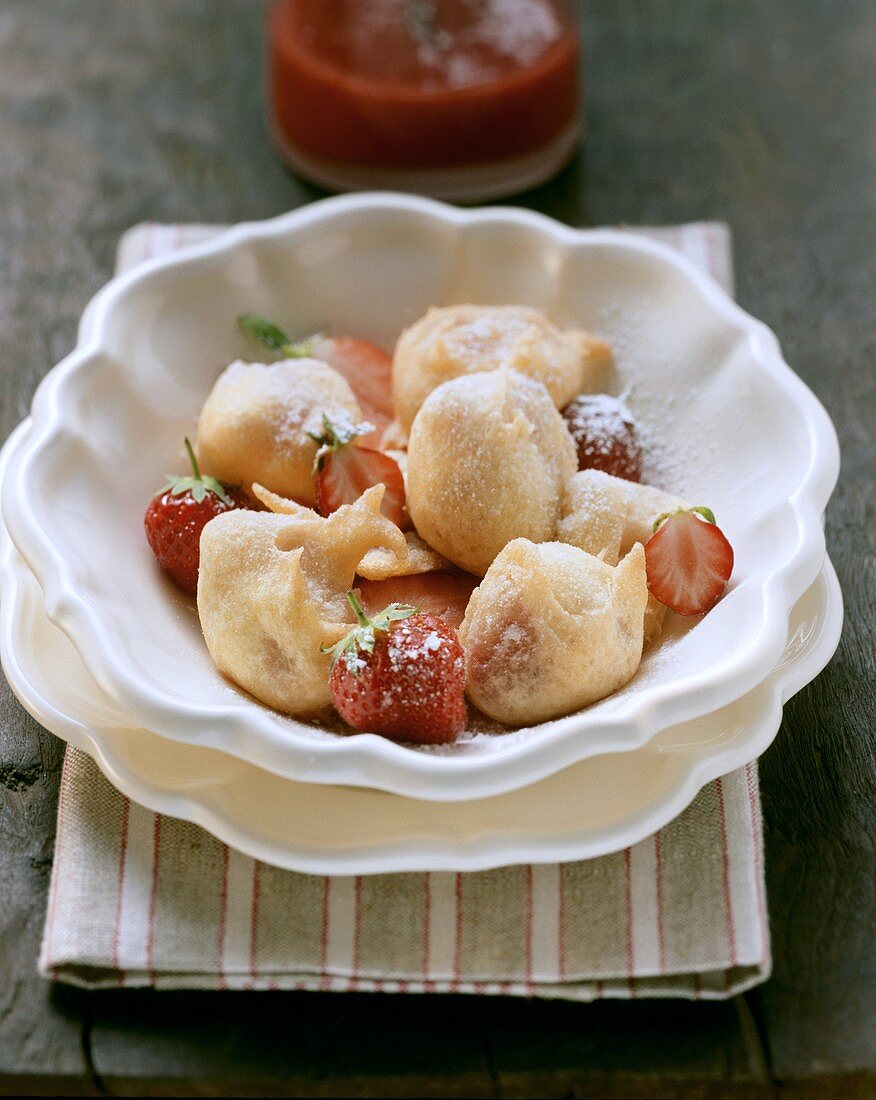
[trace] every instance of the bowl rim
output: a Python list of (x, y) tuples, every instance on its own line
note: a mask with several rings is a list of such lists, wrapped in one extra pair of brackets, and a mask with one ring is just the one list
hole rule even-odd
[[(393, 193), (365, 193), (323, 199), (266, 221), (240, 223), (207, 240), (145, 262), (111, 280), (88, 304), (81, 319), (77, 346), (43, 379), (34, 396), (32, 430), (11, 463), (2, 487), (2, 510), (12, 540), (41, 585), (49, 617), (70, 637), (96, 682), (144, 727), (164, 736), (238, 755), (276, 773), (307, 782), (376, 787), (405, 796), (439, 801), (484, 797), (521, 787), (588, 756), (636, 749), (665, 727), (708, 713), (753, 689), (776, 664), (784, 647), (789, 611), (819, 573), (825, 553), (822, 515), (839, 473), (839, 448), (835, 430), (822, 404), (783, 359), (777, 337), (766, 325), (746, 312), (709, 276), (672, 248), (624, 229), (574, 229), (533, 211), (506, 206), (462, 210), (433, 200)], [(562, 246), (599, 245), (647, 255), (669, 266), (689, 282), (720, 317), (744, 336), (752, 360), (772, 378), (800, 414), (809, 448), (807, 469), (787, 502), (797, 523), (795, 548), (760, 586), (761, 621), (747, 647), (723, 658), (708, 670), (648, 688), (619, 714), (600, 717), (601, 740), (576, 737), (584, 713), (555, 720), (539, 738), (517, 738), (500, 752), (476, 756), (421, 753), (370, 733), (325, 740), (302, 737), (288, 720), (244, 697), (212, 707), (170, 701), (144, 684), (124, 662), (97, 609), (80, 595), (62, 549), (51, 542), (30, 508), (27, 486), (35, 464), (57, 436), (63, 424), (65, 381), (106, 350), (103, 342), (118, 299), (155, 274), (227, 259), (253, 241), (281, 239), (345, 215), (377, 212), (425, 217), (459, 229), (487, 224), (527, 229)]]

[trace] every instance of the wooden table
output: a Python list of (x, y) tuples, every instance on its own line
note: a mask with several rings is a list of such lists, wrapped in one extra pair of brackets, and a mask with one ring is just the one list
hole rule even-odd
[[(828, 542), (846, 597), (847, 625), (839, 653), (825, 673), (787, 706), (782, 732), (762, 762), (768, 884), (775, 964), (773, 980), (749, 995), (723, 1005), (656, 1003), (572, 1005), (478, 998), (313, 994), (86, 994), (40, 981), (35, 966), (50, 867), (62, 745), (27, 716), (4, 685), (0, 705), (0, 1092), (496, 1096), (875, 1096), (876, 1057), (873, 690), (874, 558), (874, 296), (876, 281), (876, 5), (871, 0), (594, 0), (586, 9), (589, 138), (584, 155), (557, 180), (519, 200), (576, 226), (724, 218), (734, 227), (739, 301), (780, 334), (788, 360), (825, 403), (841, 434), (844, 473), (828, 514)], [(0, 366), (3, 437), (24, 417), (39, 378), (72, 347), (81, 308), (112, 272), (115, 243), (123, 230), (142, 219), (227, 222), (273, 215), (317, 196), (277, 164), (265, 136), (262, 82), (262, 5), (248, 0), (7, 0), (0, 7)]]

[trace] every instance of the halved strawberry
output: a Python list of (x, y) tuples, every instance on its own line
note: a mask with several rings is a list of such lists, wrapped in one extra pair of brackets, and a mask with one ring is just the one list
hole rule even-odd
[(453, 628), (458, 630), (464, 617), (472, 592), (480, 582), (480, 578), (461, 572), (435, 571), (426, 573), (394, 577), (374, 581), (361, 578), (357, 579), (362, 604), (367, 614), (375, 614), (390, 603), (414, 604), (421, 610), (445, 621)]
[(240, 314), (238, 324), (247, 335), (284, 359), (312, 357), (328, 364), (344, 377), (358, 400), (364, 416), (374, 427), (372, 431), (363, 436), (362, 441), (367, 445), (378, 444), (384, 430), (394, 417), (391, 384), (392, 358), (378, 346), (364, 339), (346, 336), (335, 337), (320, 333), (298, 342), (292, 341), (280, 327), (256, 314)]
[(701, 614), (711, 609), (723, 593), (733, 568), (734, 554), (730, 543), (717, 525), (711, 509), (699, 507), (691, 509), (682, 509), (659, 517), (654, 523), (654, 533), (644, 545), (648, 589), (661, 603), (680, 614), (688, 616)]
[(311, 355), (335, 368), (346, 380), (359, 402), (365, 419), (375, 426), (373, 432), (363, 436), (362, 441), (366, 445), (377, 445), (386, 427), (394, 418), (391, 384), (392, 359), (384, 350), (369, 341), (352, 337), (317, 336), (313, 341)]
[(403, 476), (397, 462), (382, 452), (358, 445), (358, 438), (372, 428), (370, 424), (342, 424), (323, 414), (323, 430), (322, 434), (308, 433), (319, 445), (315, 462), (315, 496), (317, 510), (325, 517), (343, 505), (353, 503), (370, 487), (383, 483), (385, 490), (380, 511), (401, 528), (404, 522), (405, 490)]

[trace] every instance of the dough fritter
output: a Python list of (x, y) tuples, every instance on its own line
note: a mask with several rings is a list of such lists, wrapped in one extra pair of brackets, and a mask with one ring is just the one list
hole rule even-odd
[(322, 431), (322, 416), (324, 412), (336, 423), (359, 422), (363, 419), (358, 402), (345, 379), (333, 368), (315, 359), (294, 359), (267, 365), (240, 361), (231, 364), (217, 380), (202, 409), (197, 428), (197, 454), (202, 471), (230, 484), (240, 485), (249, 492), (254, 481), (274, 492), (310, 505), (314, 499), (313, 466), (317, 445), (306, 433)]
[(459, 634), (466, 656), (469, 699), (488, 716), (510, 725), (526, 725), (563, 716), (605, 697), (625, 684), (636, 673), (642, 654), (644, 610), (648, 594), (643, 549), (638, 543), (615, 568), (575, 547), (556, 542), (536, 544), (521, 538), (509, 543), (492, 564), (480, 586), (473, 592)]
[(336, 643), (350, 628), (353, 616), (345, 597), (362, 557), (374, 546), (386, 547), (403, 560), (408, 552), (404, 536), (397, 526), (379, 512), (384, 489), (380, 484), (371, 488), (352, 505), (343, 506), (327, 518), (289, 501), (273, 502), (267, 493), (261, 499), (284, 509), (282, 514), (240, 510), (222, 514), (209, 522), (201, 534), (198, 594), (198, 610), (208, 650), (218, 669), (267, 705), (283, 713), (302, 716), (315, 713), (330, 703), (329, 677), (330, 657), (319, 647)]
[(590, 377), (612, 356), (607, 344), (579, 330), (564, 333), (539, 310), (523, 306), (486, 306), (458, 305), (430, 309), (426, 315), (402, 333), (396, 348), (393, 363), (393, 394), (397, 418), (402, 430), (409, 431), (416, 414), (428, 395), (442, 383), (459, 376), (506, 367), (538, 380), (545, 385), (555, 405), (560, 408), (589, 386)]
[[(557, 539), (601, 558), (610, 565), (614, 565), (638, 542), (645, 544), (653, 532), (653, 523), (661, 514), (687, 505), (679, 498), (654, 487), (616, 477), (599, 470), (587, 469), (577, 473), (566, 483), (562, 504), (562, 514), (557, 527)], [(667, 608), (649, 593), (645, 612), (644, 629), (644, 645), (648, 646), (660, 637)]]
[(413, 423), (408, 450), (408, 508), (416, 529), (429, 545), (462, 569), (482, 576), (501, 549), (514, 538), (523, 537), (538, 542), (554, 539), (564, 484), (577, 467), (574, 445), (562, 419), (542, 384), (505, 367), (495, 371), (462, 376), (441, 385), (426, 400)]

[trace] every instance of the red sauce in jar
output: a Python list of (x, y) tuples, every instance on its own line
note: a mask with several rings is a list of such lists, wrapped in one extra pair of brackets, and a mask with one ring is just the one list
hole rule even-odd
[(442, 169), (517, 158), (546, 146), (576, 123), (578, 110), (577, 29), (560, 0), (276, 0), (270, 12), (270, 86), (274, 122), (280, 141), (313, 157), (341, 163), (391, 169)]

